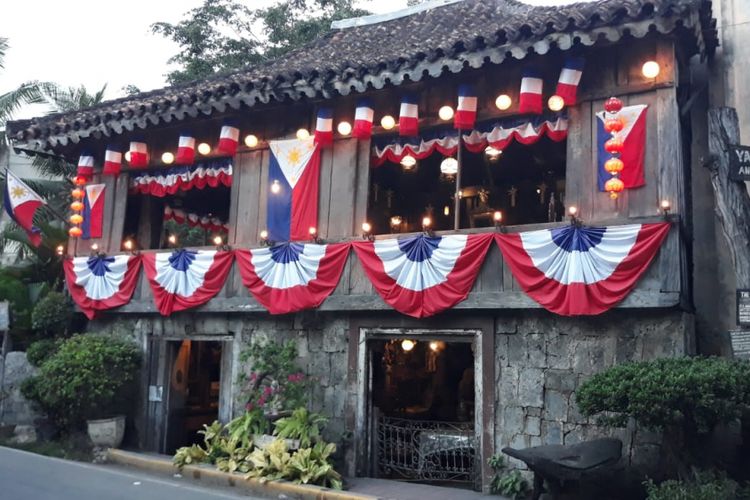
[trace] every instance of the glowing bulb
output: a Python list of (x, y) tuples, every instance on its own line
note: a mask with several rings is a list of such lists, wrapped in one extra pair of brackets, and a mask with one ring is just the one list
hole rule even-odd
[(440, 170), (442, 174), (447, 175), (455, 175), (458, 170), (458, 163), (456, 159), (451, 157), (447, 157), (441, 162), (440, 166)]
[(260, 238), (263, 240), (267, 240), (269, 236), (269, 234), (267, 230), (262, 230), (260, 233)]
[(495, 103), (496, 107), (500, 110), (505, 110), (509, 109), (512, 103), (512, 99), (507, 94), (500, 94), (496, 99)]
[(643, 64), (642, 68), (642, 72), (643, 76), (649, 79), (654, 79), (659, 75), (660, 71), (660, 65), (655, 61), (648, 61)]
[(171, 164), (173, 163), (175, 158), (172, 152), (164, 152), (161, 157), (162, 162), (165, 164)]
[(74, 177), (73, 181), (76, 186), (82, 186), (86, 184), (88, 180), (85, 176), (79, 176), (81, 175)]
[(570, 206), (568, 210), (569, 215), (573, 217), (575, 217), (577, 213), (577, 207), (575, 206)]
[(83, 198), (84, 196), (84, 192), (81, 188), (76, 188), (72, 190), (71, 194), (74, 199), (79, 200)]
[(131, 153), (132, 152), (129, 151), (125, 152), (124, 157), (127, 162), (130, 162), (131, 160)]
[(671, 206), (669, 201), (665, 199), (661, 201), (660, 205), (662, 210), (666, 212), (670, 210)]
[(442, 106), (439, 110), (438, 114), (440, 119), (446, 121), (452, 119), (454, 115), (454, 111), (452, 107), (445, 105), (447, 106)]
[(432, 225), (432, 221), (430, 217), (429, 216), (425, 216), (422, 220), (422, 224), (423, 228), (428, 228)]
[(170, 244), (175, 245), (177, 242), (177, 236), (174, 234), (170, 234), (168, 237), (168, 241)]
[(78, 214), (74, 214), (69, 217), (70, 224), (77, 225), (82, 223), (83, 221), (83, 217)]
[(250, 134), (245, 137), (244, 142), (247, 147), (252, 148), (256, 147), (258, 145), (259, 141), (257, 137), (257, 136)]
[(197, 148), (199, 153), (202, 155), (208, 155), (211, 151), (211, 147), (209, 144), (205, 143), (200, 143)]
[(497, 159), (502, 154), (502, 150), (496, 148), (490, 145), (488, 145), (485, 149), (485, 154), (487, 155), (488, 159), (493, 161)]
[(502, 221), (502, 219), (503, 215), (501, 211), (495, 211), (493, 214), (493, 218), (496, 223), (498, 223)]
[(372, 227), (370, 223), (365, 221), (366, 222), (363, 222), (361, 227), (363, 232), (367, 234), (371, 233)]
[(390, 224), (393, 229), (400, 227), (402, 223), (402, 218), (399, 216), (394, 216), (390, 218)]
[(311, 226), (309, 229), (309, 234), (314, 237), (317, 233), (317, 231), (316, 227)]
[(223, 240), (221, 236), (218, 235), (213, 238), (213, 241), (216, 246), (221, 246), (223, 242)]
[(560, 111), (564, 108), (565, 104), (564, 99), (557, 95), (552, 95), (548, 100), (548, 106), (551, 111), (555, 112)]
[(394, 117), (390, 115), (386, 115), (381, 118), (381, 125), (384, 129), (389, 130), (393, 129), (395, 126), (395, 122), (396, 124)]
[(56, 251), (57, 255), (58, 255), (62, 256), (64, 252), (64, 248), (63, 245), (59, 245), (56, 247)]
[(338, 133), (344, 136), (348, 136), (352, 131), (352, 126), (349, 122), (345, 121), (343, 121), (338, 124), (337, 129)]
[(79, 201), (75, 201), (70, 204), (70, 209), (75, 212), (81, 212), (84, 208), (84, 204)]
[(440, 347), (440, 343), (437, 341), (432, 341), (429, 343), (429, 347), (433, 352), (437, 352), (438, 351)]
[(447, 204), (444, 208), (443, 212), (445, 216), (449, 216), (450, 214), (450, 208)]
[(80, 237), (83, 233), (82, 229), (81, 228), (76, 226), (77, 227), (71, 227), (68, 231), (69, 236), (76, 238)]
[(273, 194), (277, 194), (280, 193), (281, 189), (281, 186), (278, 180), (274, 180), (271, 185), (270, 189)]
[(410, 155), (406, 155), (401, 159), (400, 163), (404, 169), (405, 170), (410, 171), (416, 166), (417, 162), (416, 158)]
[(132, 240), (128, 239), (124, 241), (123, 245), (124, 249), (129, 251), (133, 249), (134, 245)]
[(408, 339), (406, 339), (401, 342), (401, 346), (404, 351), (407, 352), (411, 351), (415, 346), (416, 342), (413, 341)]
[(98, 251), (99, 247), (98, 248), (98, 244), (94, 243), (90, 247), (92, 251)]
[(303, 140), (309, 138), (310, 134), (308, 130), (303, 128), (299, 128), (296, 133), (296, 137), (301, 140)]

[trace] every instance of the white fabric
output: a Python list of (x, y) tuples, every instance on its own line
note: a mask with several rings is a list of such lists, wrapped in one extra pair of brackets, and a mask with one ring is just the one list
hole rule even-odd
[(238, 143), (239, 137), (239, 129), (235, 127), (229, 126), (222, 126), (220, 133), (220, 139), (231, 139)]
[(437, 247), (433, 251), (430, 258), (420, 262), (411, 261), (399, 246), (398, 239), (376, 240), (374, 244), (375, 253), (383, 263), (386, 274), (396, 281), (403, 288), (414, 291), (421, 291), (440, 284), (446, 281), (448, 276), (453, 269), (467, 242), (468, 235), (450, 235), (442, 237)]
[(122, 153), (118, 151), (106, 150), (105, 153), (105, 162), (121, 163), (122, 161)]
[(358, 107), (355, 111), (355, 120), (361, 120), (371, 122), (373, 122), (374, 112), (372, 108), (364, 107)]
[(562, 68), (558, 81), (560, 83), (569, 85), (578, 86), (582, 75), (582, 71), (574, 69), (568, 68)]
[(332, 131), (333, 118), (324, 118), (318, 117), (316, 121), (316, 131), (327, 132)]
[[(635, 105), (623, 107), (616, 116), (624, 121), (624, 128), (619, 132), (615, 133), (614, 137), (624, 141), (630, 133), (640, 116), (648, 106), (646, 105)], [(603, 121), (605, 118), (605, 111), (596, 112), (596, 116)]]
[(301, 252), (298, 256), (298, 260), (285, 263), (280, 263), (273, 260), (271, 248), (252, 249), (251, 254), (251, 260), (255, 273), (263, 282), (266, 286), (277, 289), (287, 289), (296, 286), (305, 286), (312, 280), (316, 278), (320, 263), (326, 252), (327, 245), (304, 244)]
[(409, 103), (401, 103), (400, 110), (400, 117), (418, 118), (418, 105)]
[(178, 147), (183, 147), (193, 149), (195, 149), (195, 142), (196, 142), (194, 137), (186, 136), (180, 136), (179, 139), (178, 143)]
[(93, 167), (94, 165), (94, 160), (93, 156), (87, 156), (81, 156), (79, 157), (78, 166), (81, 167)]
[(382, 157), (386, 152), (390, 150), (396, 155), (401, 156), (407, 147), (416, 154), (423, 153), (430, 150), (437, 144), (444, 148), (453, 148), (457, 147), (458, 141), (458, 136), (448, 136), (443, 138), (433, 139), (425, 141), (422, 139), (415, 149), (413, 144), (407, 144), (403, 145), (399, 144), (391, 144), (382, 148), (375, 146), (375, 152), (378, 157)]
[(463, 111), (468, 111), (475, 112), (477, 109), (477, 96), (458, 96), (458, 102), (457, 109)]
[(269, 141), (269, 146), (278, 163), (280, 168), (291, 188), (293, 189), (305, 170), (315, 150), (314, 137), (309, 137), (305, 139), (296, 139), (273, 141)]
[(6, 193), (9, 197), (11, 207), (14, 211), (18, 206), (30, 201), (39, 201), (43, 204), (46, 204), (44, 200), (19, 178), (10, 171), (7, 171), (6, 185)]
[(482, 132), (474, 130), (469, 134), (464, 134), (464, 140), (470, 144), (477, 144), (485, 140), (491, 143), (500, 141), (506, 139), (515, 132), (519, 133), (522, 137), (526, 138), (540, 135), (542, 125), (546, 124), (547, 128), (552, 131), (561, 132), (568, 129), (568, 120), (559, 116), (555, 122), (548, 121), (540, 123), (536, 128), (531, 122), (527, 122), (515, 127), (508, 128), (498, 127), (493, 128), (490, 132)]
[(180, 178), (183, 182), (188, 182), (196, 178), (213, 177), (218, 177), (220, 173), (224, 173), (228, 175), (232, 175), (232, 165), (230, 164), (219, 168), (211, 168), (199, 167), (186, 172), (174, 173), (163, 175), (144, 175), (134, 177), (131, 182), (133, 186), (142, 185), (148, 185), (153, 181), (165, 186), (170, 186), (176, 184)]
[(89, 206), (93, 208), (96, 203), (106, 188), (106, 184), (90, 184), (85, 186), (85, 190), (87, 198), (89, 202)]
[(202, 286), (207, 272), (212, 265), (217, 251), (213, 250), (200, 250), (195, 253), (195, 258), (190, 265), (185, 271), (180, 271), (174, 268), (170, 265), (169, 258), (173, 252), (156, 253), (155, 258), (156, 275), (155, 279), (157, 283), (169, 293), (179, 295), (183, 297), (191, 297), (195, 291)]
[(553, 279), (564, 285), (568, 285), (572, 283), (584, 283), (589, 285), (610, 277), (617, 267), (629, 254), (637, 238), (642, 225), (607, 226), (599, 244), (584, 251), (576, 250), (569, 252), (557, 245), (552, 238), (552, 232), (548, 230), (533, 231), (520, 233), (523, 246), (536, 268), (543, 272), (547, 278)]
[(521, 88), (520, 92), (525, 93), (542, 94), (543, 80), (539, 78), (529, 77), (523, 77), (521, 83)]
[(130, 150), (131, 152), (147, 154), (147, 146), (145, 143), (141, 142), (130, 142)]
[(109, 271), (102, 276), (98, 276), (91, 271), (88, 266), (88, 261), (89, 257), (78, 257), (73, 259), (73, 267), (76, 278), (75, 283), (84, 288), (87, 297), (93, 300), (105, 300), (115, 295), (118, 291), (127, 270), (127, 266), (130, 256), (126, 255), (116, 255), (113, 262), (107, 264)]

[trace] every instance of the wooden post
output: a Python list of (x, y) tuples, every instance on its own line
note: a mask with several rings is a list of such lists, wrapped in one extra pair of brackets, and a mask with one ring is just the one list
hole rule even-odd
[(750, 240), (750, 196), (743, 182), (734, 181), (729, 178), (730, 158), (729, 145), (739, 144), (739, 127), (736, 109), (723, 107), (708, 110), (708, 127), (709, 157), (704, 166), (710, 170), (711, 181), (715, 196), (715, 211), (721, 225), (734, 265), (738, 288), (750, 288), (750, 250), (747, 245)]
[(460, 214), (461, 192), (461, 174), (463, 166), (462, 163), (462, 130), (458, 129), (457, 161), (457, 168), (455, 186), (454, 209), (454, 230), (460, 230)]

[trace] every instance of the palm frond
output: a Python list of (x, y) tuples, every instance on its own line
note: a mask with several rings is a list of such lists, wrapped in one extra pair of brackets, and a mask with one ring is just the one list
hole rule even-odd
[(74, 165), (62, 159), (50, 157), (45, 157), (37, 155), (32, 159), (32, 167), (40, 174), (45, 177), (52, 178), (63, 178), (72, 177), (75, 173), (76, 169)]
[(56, 87), (45, 93), (46, 100), (53, 108), (51, 113), (76, 111), (96, 105), (103, 101), (107, 86), (106, 84), (100, 89), (92, 94), (82, 85), (78, 87)]
[(3, 123), (10, 119), (16, 111), (26, 104), (33, 104), (46, 102), (45, 94), (54, 90), (57, 86), (48, 82), (31, 81), (23, 84), (15, 89), (0, 95), (0, 123)]
[(7, 51), (9, 47), (8, 39), (3, 37), (0, 37), (0, 69), (4, 69), (4, 59)]

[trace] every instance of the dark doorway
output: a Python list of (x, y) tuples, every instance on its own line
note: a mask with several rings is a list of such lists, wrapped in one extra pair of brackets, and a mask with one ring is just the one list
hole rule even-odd
[(201, 442), (201, 436), (197, 433), (202, 429), (204, 424), (209, 424), (218, 419), (222, 356), (222, 341), (204, 341), (184, 340), (170, 342), (172, 361), (169, 377), (168, 407), (166, 441), (166, 453), (171, 454), (178, 448)]

